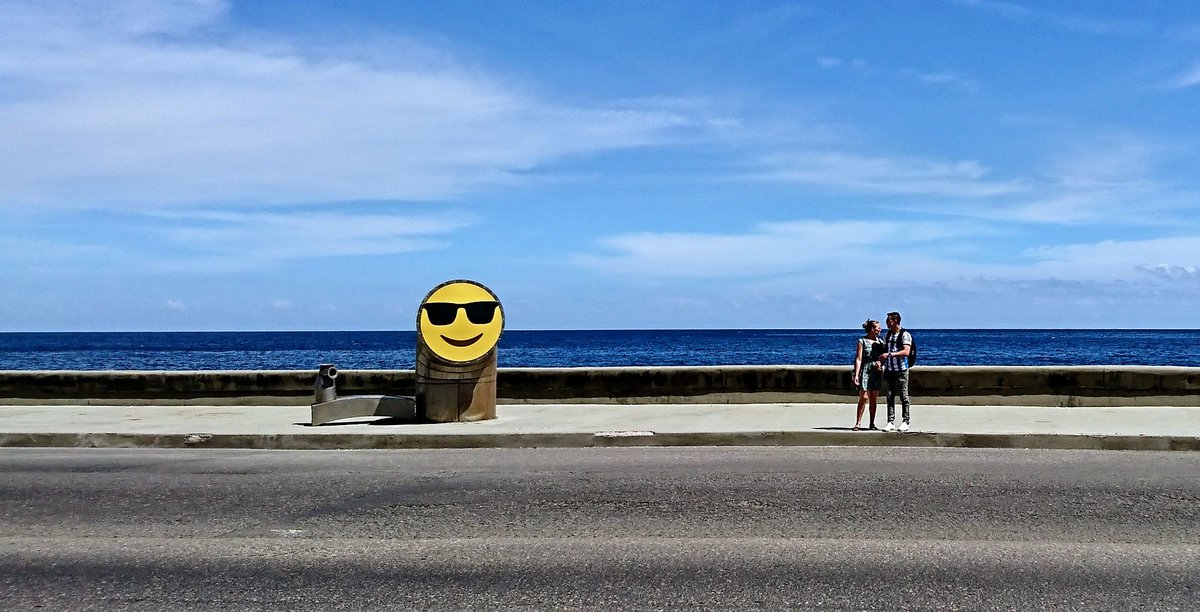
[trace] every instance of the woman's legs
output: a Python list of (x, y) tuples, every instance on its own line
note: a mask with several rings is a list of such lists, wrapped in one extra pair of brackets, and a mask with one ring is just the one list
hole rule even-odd
[[(877, 409), (878, 395), (878, 391), (869, 391), (864, 393), (867, 397), (869, 401), (870, 428), (875, 430), (875, 421)], [(862, 401), (860, 398), (859, 419), (861, 422), (862, 408)]]
[[(868, 401), (868, 391), (862, 391), (859, 395), (859, 399), (857, 405), (857, 409), (855, 425), (855, 429), (861, 427), (861, 422), (866, 405)], [(873, 422), (875, 407), (875, 400), (871, 400), (872, 408), (871, 413)]]

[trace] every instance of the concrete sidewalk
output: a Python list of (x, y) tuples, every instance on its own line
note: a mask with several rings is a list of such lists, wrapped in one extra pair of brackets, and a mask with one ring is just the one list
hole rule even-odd
[[(498, 419), (471, 423), (422, 423), (375, 417), (352, 418), (316, 427), (309, 425), (311, 412), (308, 406), (0, 406), (0, 447), (103, 447), (331, 449), (472, 448), (713, 445), (900, 446), (1140, 450), (1200, 450), (1200, 407), (1045, 407), (913, 405), (912, 431), (906, 434), (850, 430), (854, 417), (852, 404), (652, 404), (630, 405), (555, 404), (497, 406)], [(881, 406), (877, 424), (883, 426), (885, 412)]]

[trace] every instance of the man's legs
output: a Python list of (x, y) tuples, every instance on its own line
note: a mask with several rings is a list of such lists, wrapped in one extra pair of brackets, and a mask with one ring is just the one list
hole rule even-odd
[[(903, 423), (908, 423), (910, 419), (910, 402), (908, 385), (909, 379), (909, 370), (903, 370), (905, 371), (895, 372), (897, 384), (899, 390), (902, 407), (902, 413)], [(894, 407), (891, 398), (891, 389), (889, 386), (889, 400), (890, 416), (894, 414)]]
[[(886, 383), (887, 411), (887, 423), (894, 423), (895, 419), (895, 399), (898, 383), (898, 373), (890, 370), (884, 370), (884, 376)], [(903, 397), (908, 397), (906, 392)]]

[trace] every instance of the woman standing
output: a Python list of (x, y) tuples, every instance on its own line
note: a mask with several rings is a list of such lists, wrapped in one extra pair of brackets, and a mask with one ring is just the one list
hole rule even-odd
[(865, 332), (864, 336), (858, 339), (854, 364), (853, 381), (859, 392), (856, 420), (853, 430), (858, 432), (862, 427), (861, 422), (866, 404), (869, 402), (870, 412), (870, 430), (876, 430), (875, 419), (879, 392), (882, 387), (882, 369), (878, 359), (884, 350), (884, 343), (879, 338), (881, 327), (877, 320), (867, 320), (862, 326)]

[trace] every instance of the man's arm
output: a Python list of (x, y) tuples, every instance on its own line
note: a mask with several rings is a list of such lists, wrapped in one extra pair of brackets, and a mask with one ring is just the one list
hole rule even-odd
[[(884, 361), (889, 358), (894, 357), (905, 357), (911, 353), (911, 336), (906, 331), (905, 336), (901, 338), (901, 342), (904, 342), (902, 349), (896, 352), (884, 353), (879, 360)], [(903, 341), (907, 338), (907, 342)]]

